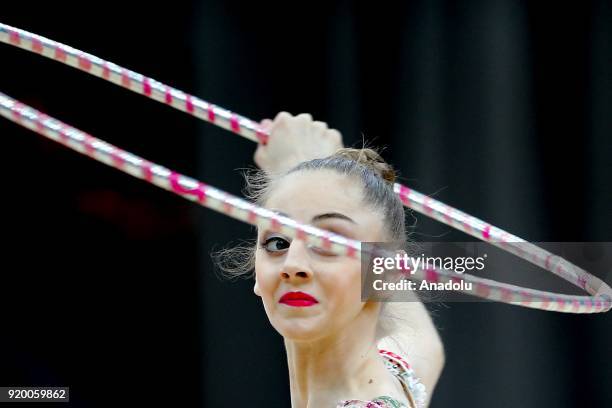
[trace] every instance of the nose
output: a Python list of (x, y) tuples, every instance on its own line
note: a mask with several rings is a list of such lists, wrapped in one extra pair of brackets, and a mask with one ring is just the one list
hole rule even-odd
[(308, 248), (305, 241), (298, 239), (293, 239), (286, 253), (286, 257), (280, 271), (281, 278), (284, 280), (297, 280), (304, 281), (312, 278), (312, 270), (310, 269), (307, 252)]

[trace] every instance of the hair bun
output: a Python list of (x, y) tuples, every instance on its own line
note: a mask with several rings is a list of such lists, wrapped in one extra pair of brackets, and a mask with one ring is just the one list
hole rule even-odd
[(395, 182), (397, 176), (395, 171), (391, 165), (385, 161), (377, 151), (371, 148), (364, 148), (360, 149), (352, 148), (341, 148), (334, 155), (348, 158), (366, 166), (374, 171), (378, 175), (387, 182), (391, 184)]

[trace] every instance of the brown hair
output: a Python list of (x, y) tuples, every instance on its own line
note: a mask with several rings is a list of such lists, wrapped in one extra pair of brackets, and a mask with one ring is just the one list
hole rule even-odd
[[(365, 146), (361, 148), (341, 148), (329, 157), (302, 162), (284, 173), (271, 174), (258, 169), (248, 169), (244, 174), (246, 185), (242, 193), (254, 203), (264, 206), (276, 182), (286, 175), (300, 171), (310, 171), (322, 169), (330, 169), (358, 179), (363, 187), (363, 202), (376, 211), (381, 211), (386, 225), (387, 242), (393, 242), (396, 249), (406, 249), (410, 254), (409, 245), (417, 244), (409, 241), (406, 232), (404, 205), (394, 191), (394, 185), (397, 175), (392, 166), (384, 161), (379, 152)], [(230, 247), (215, 251), (211, 255), (222, 276), (227, 279), (250, 278), (254, 276), (257, 237)], [(410, 323), (406, 319), (406, 308), (410, 305), (400, 302), (383, 302), (380, 311), (380, 317), (376, 335), (378, 339), (391, 335), (396, 327), (409, 327)]]
[[(362, 185), (364, 193), (363, 200), (364, 204), (382, 212), (386, 226), (387, 240), (399, 244), (398, 248), (406, 248), (407, 242), (404, 207), (401, 201), (394, 192), (394, 183), (396, 179), (396, 173), (392, 166), (386, 162), (376, 149), (364, 147), (360, 149), (354, 148), (341, 148), (329, 157), (302, 162), (284, 173), (277, 174), (267, 173), (259, 169), (248, 169), (243, 175), (247, 184), (242, 193), (250, 200), (260, 206), (264, 206), (276, 182), (286, 175), (301, 171), (310, 171), (324, 169), (329, 169), (359, 179)], [(211, 254), (215, 264), (221, 272), (222, 276), (228, 279), (249, 278), (254, 275), (256, 243), (256, 239), (247, 240), (238, 245), (216, 251)]]

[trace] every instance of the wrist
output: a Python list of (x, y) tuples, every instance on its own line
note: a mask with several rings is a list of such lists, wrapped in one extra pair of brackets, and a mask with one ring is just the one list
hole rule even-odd
[(270, 171), (277, 173), (283, 173), (288, 171), (292, 168), (296, 166), (300, 163), (309, 159), (304, 157), (295, 155), (287, 156), (282, 160), (277, 162), (274, 166), (270, 168)]

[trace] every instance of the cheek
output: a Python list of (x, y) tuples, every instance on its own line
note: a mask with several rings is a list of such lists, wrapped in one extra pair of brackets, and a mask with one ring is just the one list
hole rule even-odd
[(274, 292), (279, 282), (279, 280), (274, 271), (274, 265), (270, 261), (266, 260), (262, 257), (256, 256), (255, 263), (255, 274), (260, 292), (263, 299), (267, 300), (273, 297)]
[(353, 313), (361, 308), (361, 275), (360, 264), (351, 264), (333, 271), (334, 272), (321, 276), (320, 282), (324, 289), (327, 298), (335, 313), (343, 314), (347, 312)]

